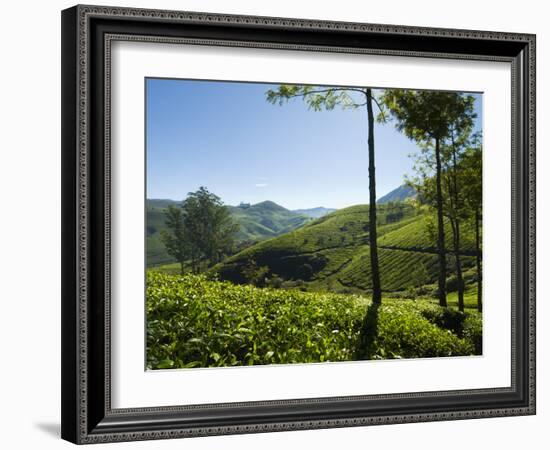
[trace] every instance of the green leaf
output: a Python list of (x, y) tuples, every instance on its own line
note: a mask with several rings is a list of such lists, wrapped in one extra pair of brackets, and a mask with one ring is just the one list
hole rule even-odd
[(169, 369), (173, 367), (174, 365), (174, 361), (170, 359), (163, 359), (157, 364), (156, 368), (161, 369)]

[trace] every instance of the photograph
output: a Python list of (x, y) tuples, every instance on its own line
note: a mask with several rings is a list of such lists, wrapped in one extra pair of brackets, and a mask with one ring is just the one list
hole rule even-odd
[[(275, 448), (288, 436), (302, 436), (299, 447), (321, 433), (336, 433), (333, 442), (375, 439), (375, 444), (388, 443), (387, 425), (409, 424), (398, 443), (425, 442), (426, 429), (442, 428), (432, 441), (448, 442), (449, 427), (474, 427), (477, 432), (458, 433), (457, 447), (472, 447), (483, 436), (515, 448), (536, 440), (542, 420), (537, 416), (537, 292), (536, 115), (537, 34), (548, 28), (515, 10), (505, 21), (482, 6), (458, 9), (439, 22), (408, 2), (384, 15), (375, 9), (348, 11), (338, 4), (329, 11), (307, 9), (295, 2), (286, 9), (229, 10), (223, 5), (182, 9), (65, 4), (60, 16), (61, 86), (61, 115), (46, 115), (60, 119), (61, 169), (44, 171), (52, 180), (60, 171), (61, 217), (61, 315), (46, 321), (54, 331), (61, 328), (61, 354), (52, 373), (61, 394), (61, 438), (75, 444), (165, 440), (211, 436)], [(522, 433), (512, 432), (503, 423), (521, 425)]]
[(144, 79), (146, 169), (145, 218), (146, 280), (146, 368), (151, 370), (421, 358), (473, 357), (482, 355), (483, 320), (482, 201), (483, 93), (356, 86), (338, 86), (158, 78)]

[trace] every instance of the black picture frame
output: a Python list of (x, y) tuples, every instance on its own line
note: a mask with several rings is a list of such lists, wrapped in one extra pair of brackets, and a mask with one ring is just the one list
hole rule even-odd
[[(535, 35), (525, 34), (259, 17), (79, 5), (62, 11), (62, 438), (77, 444), (352, 426), (535, 414)], [(110, 42), (115, 39), (174, 42), (181, 39), (251, 47), (327, 51), (367, 52), (385, 55), (507, 61), (512, 65), (512, 293), (512, 385), (506, 388), (424, 392), (416, 394), (390, 394), (225, 404), (124, 409), (112, 409), (110, 398), (110, 213), (109, 80)]]

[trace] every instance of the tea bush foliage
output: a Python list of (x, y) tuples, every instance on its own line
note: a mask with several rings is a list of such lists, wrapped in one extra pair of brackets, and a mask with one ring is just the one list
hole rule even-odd
[(385, 299), (382, 306), (376, 307), (364, 296), (264, 288), (210, 280), (200, 275), (175, 276), (149, 271), (147, 275), (147, 368), (155, 369), (322, 362), (367, 359), (406, 358), (478, 354), (481, 349), (476, 347), (476, 339), (480, 337), (481, 321), (471, 317), (475, 313), (469, 313), (463, 322), (462, 337), (439, 325), (438, 312), (441, 308), (426, 300), (418, 301)]

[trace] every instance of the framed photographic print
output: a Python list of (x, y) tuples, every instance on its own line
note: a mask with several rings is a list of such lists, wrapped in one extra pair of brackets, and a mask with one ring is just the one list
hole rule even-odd
[(76, 443), (88, 443), (535, 414), (535, 35), (89, 6), (76, 6), (62, 12), (62, 185), (63, 189), (62, 348), (62, 437)]

